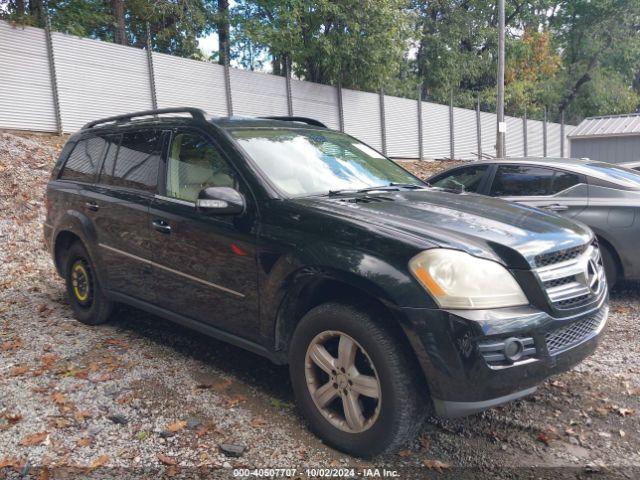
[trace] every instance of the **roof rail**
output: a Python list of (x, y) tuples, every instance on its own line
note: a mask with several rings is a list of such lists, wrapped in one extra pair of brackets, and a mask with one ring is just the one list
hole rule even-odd
[(311, 118), (298, 116), (263, 116), (265, 117), (258, 117), (264, 119), (298, 122), (305, 123), (309, 125), (316, 126), (324, 128), (329, 128), (325, 124), (317, 120)]
[(126, 114), (108, 117), (90, 122), (84, 125), (81, 129), (88, 129), (100, 124), (112, 122), (121, 123), (129, 121), (135, 117), (140, 117), (171, 113), (190, 113), (194, 120), (202, 122), (206, 122), (206, 113), (201, 109), (189, 107), (173, 107), (171, 108), (167, 108), (135, 112)]

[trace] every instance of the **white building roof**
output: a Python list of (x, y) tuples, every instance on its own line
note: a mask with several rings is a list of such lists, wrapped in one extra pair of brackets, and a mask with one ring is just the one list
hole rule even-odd
[(590, 117), (583, 120), (568, 136), (569, 139), (582, 138), (605, 137), (640, 135), (640, 113), (634, 113), (630, 114)]

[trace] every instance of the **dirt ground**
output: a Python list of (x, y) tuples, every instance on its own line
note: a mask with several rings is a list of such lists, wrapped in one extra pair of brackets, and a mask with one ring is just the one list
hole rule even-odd
[[(55, 136), (0, 133), (0, 478), (39, 474), (39, 478), (57, 478), (63, 467), (86, 476), (105, 472), (105, 478), (156, 478), (162, 473), (170, 478), (216, 472), (232, 478), (231, 468), (297, 468), (297, 477), (313, 476), (304, 467), (385, 468), (398, 471), (398, 477), (515, 478), (640, 478), (640, 343), (637, 336), (640, 311), (640, 290), (636, 284), (625, 284), (612, 294), (610, 319), (604, 339), (596, 354), (571, 371), (546, 381), (532, 397), (467, 418), (456, 420), (429, 419), (416, 441), (397, 454), (361, 461), (329, 449), (309, 433), (294, 406), (286, 368), (274, 366), (262, 358), (129, 308), (120, 308), (110, 325), (88, 327), (74, 320), (61, 282), (42, 243), (43, 193), (50, 170), (64, 140)], [(448, 162), (402, 162), (423, 177), (452, 163)], [(230, 443), (245, 448), (239, 457), (228, 456), (221, 445)]]

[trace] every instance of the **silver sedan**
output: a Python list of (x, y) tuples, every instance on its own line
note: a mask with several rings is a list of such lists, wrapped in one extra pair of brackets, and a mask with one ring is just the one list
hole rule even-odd
[(470, 192), (498, 197), (550, 211), (587, 224), (597, 236), (602, 253), (609, 285), (613, 286), (619, 279), (640, 280), (640, 172), (621, 166), (592, 160), (557, 158), (528, 158), (520, 159), (509, 158), (498, 160), (485, 160), (451, 168), (426, 180), (433, 186), (464, 193)]

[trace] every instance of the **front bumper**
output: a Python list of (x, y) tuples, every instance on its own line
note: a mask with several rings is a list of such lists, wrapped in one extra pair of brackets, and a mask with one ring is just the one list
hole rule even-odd
[[(415, 351), (428, 383), (436, 414), (449, 417), (468, 415), (533, 393), (537, 385), (548, 377), (570, 369), (594, 351), (607, 321), (608, 311), (608, 296), (605, 291), (595, 307), (570, 317), (556, 318), (547, 313), (532, 307), (521, 307), (505, 309), (466, 311), (453, 311), (407, 308), (401, 308), (402, 325)], [(487, 354), (486, 345), (498, 345), (505, 340), (515, 338), (526, 339), (528, 355), (514, 362), (508, 360), (493, 361), (497, 356)]]

